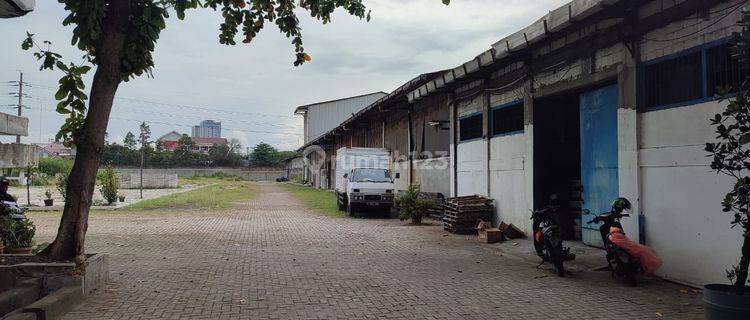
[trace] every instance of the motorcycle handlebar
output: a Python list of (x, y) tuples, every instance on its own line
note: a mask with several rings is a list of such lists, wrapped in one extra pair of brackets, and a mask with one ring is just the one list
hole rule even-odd
[[(606, 218), (618, 219), (624, 217), (630, 217), (630, 214), (620, 214), (616, 215), (609, 216)], [(605, 219), (600, 216), (596, 216), (595, 218), (587, 222), (587, 224), (595, 223), (601, 221)], [(607, 213), (603, 213), (603, 215), (605, 214), (609, 214)]]

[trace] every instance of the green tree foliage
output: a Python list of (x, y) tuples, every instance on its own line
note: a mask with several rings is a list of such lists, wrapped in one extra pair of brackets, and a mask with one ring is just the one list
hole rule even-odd
[(297, 151), (280, 151), (269, 144), (262, 142), (253, 148), (250, 154), (250, 165), (254, 167), (274, 167), (281, 166), (284, 160), (297, 155)]
[(135, 136), (132, 132), (128, 131), (123, 141), (123, 146), (128, 149), (135, 149), (136, 144), (135, 137)]
[(139, 140), (140, 143), (142, 148), (144, 148), (150, 145), (150, 141), (151, 133), (150, 127), (146, 122), (142, 122), (139, 128), (140, 129)]
[[(713, 159), (711, 163), (711, 168), (732, 178), (734, 182), (732, 189), (725, 196), (722, 202), (723, 212), (732, 215), (731, 228), (740, 227), (743, 237), (739, 264), (727, 271), (727, 277), (734, 282), (735, 292), (740, 295), (745, 294), (748, 277), (748, 268), (750, 264), (750, 177), (748, 173), (750, 169), (750, 107), (750, 78), (746, 78), (739, 88), (720, 88), (722, 99), (729, 102), (725, 110), (719, 114), (714, 115), (710, 122), (715, 128), (717, 136), (717, 142), (707, 143), (705, 149)], [(746, 8), (743, 12), (743, 19), (739, 24), (744, 27), (742, 34), (733, 34), (732, 56), (739, 61), (743, 69), (750, 69), (750, 40), (747, 36), (750, 32), (750, 12)], [(730, 97), (729, 92), (737, 92), (736, 96)]]
[(278, 150), (269, 144), (261, 142), (254, 147), (250, 155), (250, 159), (253, 166), (262, 167), (267, 167), (276, 165), (275, 157), (278, 152)]
[(39, 159), (39, 166), (38, 170), (43, 173), (49, 176), (53, 177), (60, 173), (68, 174), (72, 170), (73, 164), (73, 159), (68, 158), (47, 157)]
[(111, 204), (117, 201), (117, 194), (119, 186), (116, 175), (115, 171), (111, 165), (107, 165), (105, 169), (104, 173), (101, 177), (101, 186), (100, 191), (104, 199), (110, 204)]

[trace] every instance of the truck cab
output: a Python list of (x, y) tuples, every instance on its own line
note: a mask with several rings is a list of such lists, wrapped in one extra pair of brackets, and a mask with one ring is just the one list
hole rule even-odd
[(395, 188), (394, 179), (399, 179), (398, 175), (392, 176), (390, 169), (390, 154), (386, 149), (368, 148), (341, 148), (337, 154), (336, 181), (336, 191), (339, 210), (346, 210), (351, 216), (357, 211), (368, 209), (375, 209), (384, 215), (389, 215), (394, 202)]
[(389, 169), (367, 168), (357, 168), (352, 170), (344, 175), (346, 186), (346, 198), (339, 202), (339, 207), (346, 210), (352, 215), (354, 211), (368, 208), (379, 209), (388, 212), (393, 205), (394, 193), (394, 185)]

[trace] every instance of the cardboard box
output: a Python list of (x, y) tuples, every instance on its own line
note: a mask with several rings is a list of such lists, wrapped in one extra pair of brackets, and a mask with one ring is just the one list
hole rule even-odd
[(496, 228), (489, 228), (491, 229), (479, 230), (478, 235), (478, 240), (483, 243), (495, 243), (500, 242), (504, 240), (503, 233), (500, 229)]

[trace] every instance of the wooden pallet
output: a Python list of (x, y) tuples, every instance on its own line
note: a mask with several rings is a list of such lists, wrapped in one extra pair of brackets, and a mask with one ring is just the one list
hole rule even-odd
[(444, 230), (454, 233), (465, 234), (476, 234), (476, 225), (478, 220), (491, 220), (494, 211), (493, 200), (478, 195), (447, 198), (442, 208), (443, 212), (441, 222), (442, 220)]

